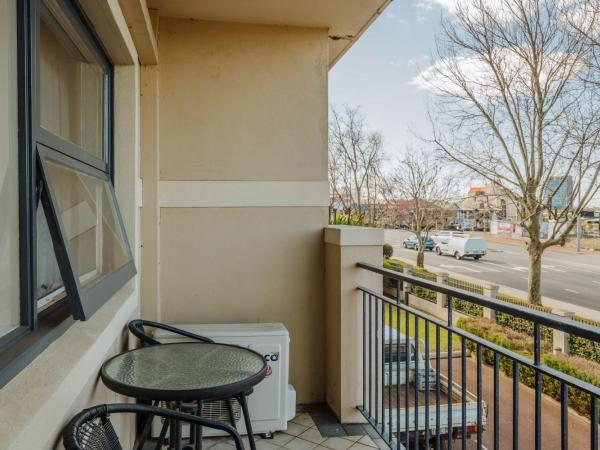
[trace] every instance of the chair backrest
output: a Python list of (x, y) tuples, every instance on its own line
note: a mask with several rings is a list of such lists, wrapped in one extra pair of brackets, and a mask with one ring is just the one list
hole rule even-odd
[(134, 336), (138, 337), (144, 346), (160, 345), (162, 343), (155, 339), (146, 329), (145, 327), (165, 330), (175, 334), (195, 340), (208, 343), (214, 343), (214, 341), (206, 337), (202, 336), (165, 324), (146, 320), (136, 319), (129, 322), (128, 327), (130, 331)]
[(108, 417), (106, 405), (102, 405), (94, 408), (86, 409), (72, 419), (65, 429), (63, 435), (63, 443), (66, 450), (123, 450), (113, 426)]
[[(127, 413), (144, 414), (166, 418), (223, 431), (232, 437), (236, 450), (245, 450), (240, 436), (234, 428), (228, 424), (169, 409), (140, 404), (111, 404), (109, 405), (100, 405), (83, 410), (72, 419), (63, 431), (63, 443), (65, 450), (123, 450), (116, 433), (109, 419), (110, 414)], [(143, 441), (137, 444), (142, 445)]]

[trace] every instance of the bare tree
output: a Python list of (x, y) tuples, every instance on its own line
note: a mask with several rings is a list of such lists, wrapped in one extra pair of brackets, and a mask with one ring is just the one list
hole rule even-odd
[(424, 267), (425, 251), (424, 244), (429, 237), (430, 231), (439, 226), (443, 217), (449, 213), (448, 202), (454, 191), (453, 176), (445, 175), (445, 171), (440, 163), (431, 153), (424, 150), (416, 151), (408, 148), (404, 156), (399, 162), (390, 178), (387, 200), (391, 203), (396, 205), (400, 215), (404, 217), (410, 229), (422, 241), (417, 250), (416, 264), (420, 267)]
[[(528, 284), (528, 301), (541, 305), (541, 265), (543, 252), (551, 246), (564, 244), (580, 213), (599, 190), (600, 159), (598, 147), (600, 132), (600, 112), (597, 88), (587, 81), (593, 57), (593, 46), (574, 31), (573, 20), (585, 20), (584, 29), (598, 29), (598, 16), (576, 19), (576, 14), (566, 14), (564, 0), (474, 0), (458, 4), (454, 15), (442, 20), (442, 32), (437, 41), (437, 63), (422, 74), (421, 80), (436, 93), (431, 119), (434, 131), (432, 141), (448, 159), (457, 162), (498, 186), (517, 207), (522, 226), (528, 234), (529, 271)], [(548, 238), (542, 240), (541, 223), (551, 207), (558, 204), (557, 222)]]
[(384, 160), (383, 141), (380, 133), (371, 131), (367, 128), (365, 119), (358, 107), (345, 107), (342, 111), (332, 108), (329, 129), (329, 176), (331, 200), (331, 204), (341, 204), (346, 214), (356, 216), (359, 223), (368, 224), (374, 224), (378, 217), (378, 202), (381, 190), (381, 167)]

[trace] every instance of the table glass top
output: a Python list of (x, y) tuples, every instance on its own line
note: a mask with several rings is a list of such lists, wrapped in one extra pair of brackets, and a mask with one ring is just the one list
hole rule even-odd
[(260, 372), (264, 366), (264, 361), (261, 356), (244, 348), (226, 345), (198, 343), (179, 343), (144, 347), (121, 354), (108, 361), (104, 367), (104, 374), (118, 383), (138, 388), (172, 391), (208, 389), (233, 384), (246, 380)]

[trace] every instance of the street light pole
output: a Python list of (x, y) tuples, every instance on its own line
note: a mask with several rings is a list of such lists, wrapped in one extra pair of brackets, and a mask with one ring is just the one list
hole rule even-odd
[[(576, 225), (576, 252), (580, 253), (581, 249), (581, 216), (580, 212), (578, 212)], [(579, 211), (579, 207), (581, 203), (581, 189), (579, 189), (578, 192), (578, 206), (577, 210)]]

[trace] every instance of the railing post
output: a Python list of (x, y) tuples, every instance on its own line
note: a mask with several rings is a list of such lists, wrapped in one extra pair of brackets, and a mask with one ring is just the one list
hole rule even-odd
[[(436, 292), (436, 300), (437, 314), (438, 318), (443, 319), (447, 316), (444, 310), (446, 306), (445, 303), (445, 299), (446, 295), (440, 292)], [(440, 284), (448, 285), (449, 281), (449, 274), (441, 272), (436, 274), (437, 278), (436, 281)]]
[[(566, 355), (570, 355), (569, 340), (569, 334), (559, 330), (553, 329), (553, 353), (562, 353)], [(554, 310), (553, 313), (566, 318), (573, 319), (575, 313), (558, 309), (560, 310)]]
[[(489, 284), (491, 285), (484, 286), (483, 293), (486, 296), (495, 299), (498, 297), (499, 289), (498, 285)], [(496, 311), (490, 308), (483, 307), (483, 317), (495, 322), (496, 320)]]
[[(409, 300), (411, 292), (411, 284), (407, 282), (403, 282), (403, 303), (407, 305), (409, 304)], [(403, 271), (403, 273), (407, 275), (411, 275), (411, 268), (406, 266), (404, 266)]]
[(363, 286), (378, 292), (382, 292), (383, 284), (382, 276), (357, 267), (358, 262), (370, 263), (381, 267), (383, 263), (383, 252), (384, 234), (383, 229), (348, 226), (327, 226), (324, 231), (325, 253), (325, 296), (326, 364), (326, 401), (342, 423), (364, 423), (365, 419), (356, 407), (363, 403), (363, 293), (356, 288)]

